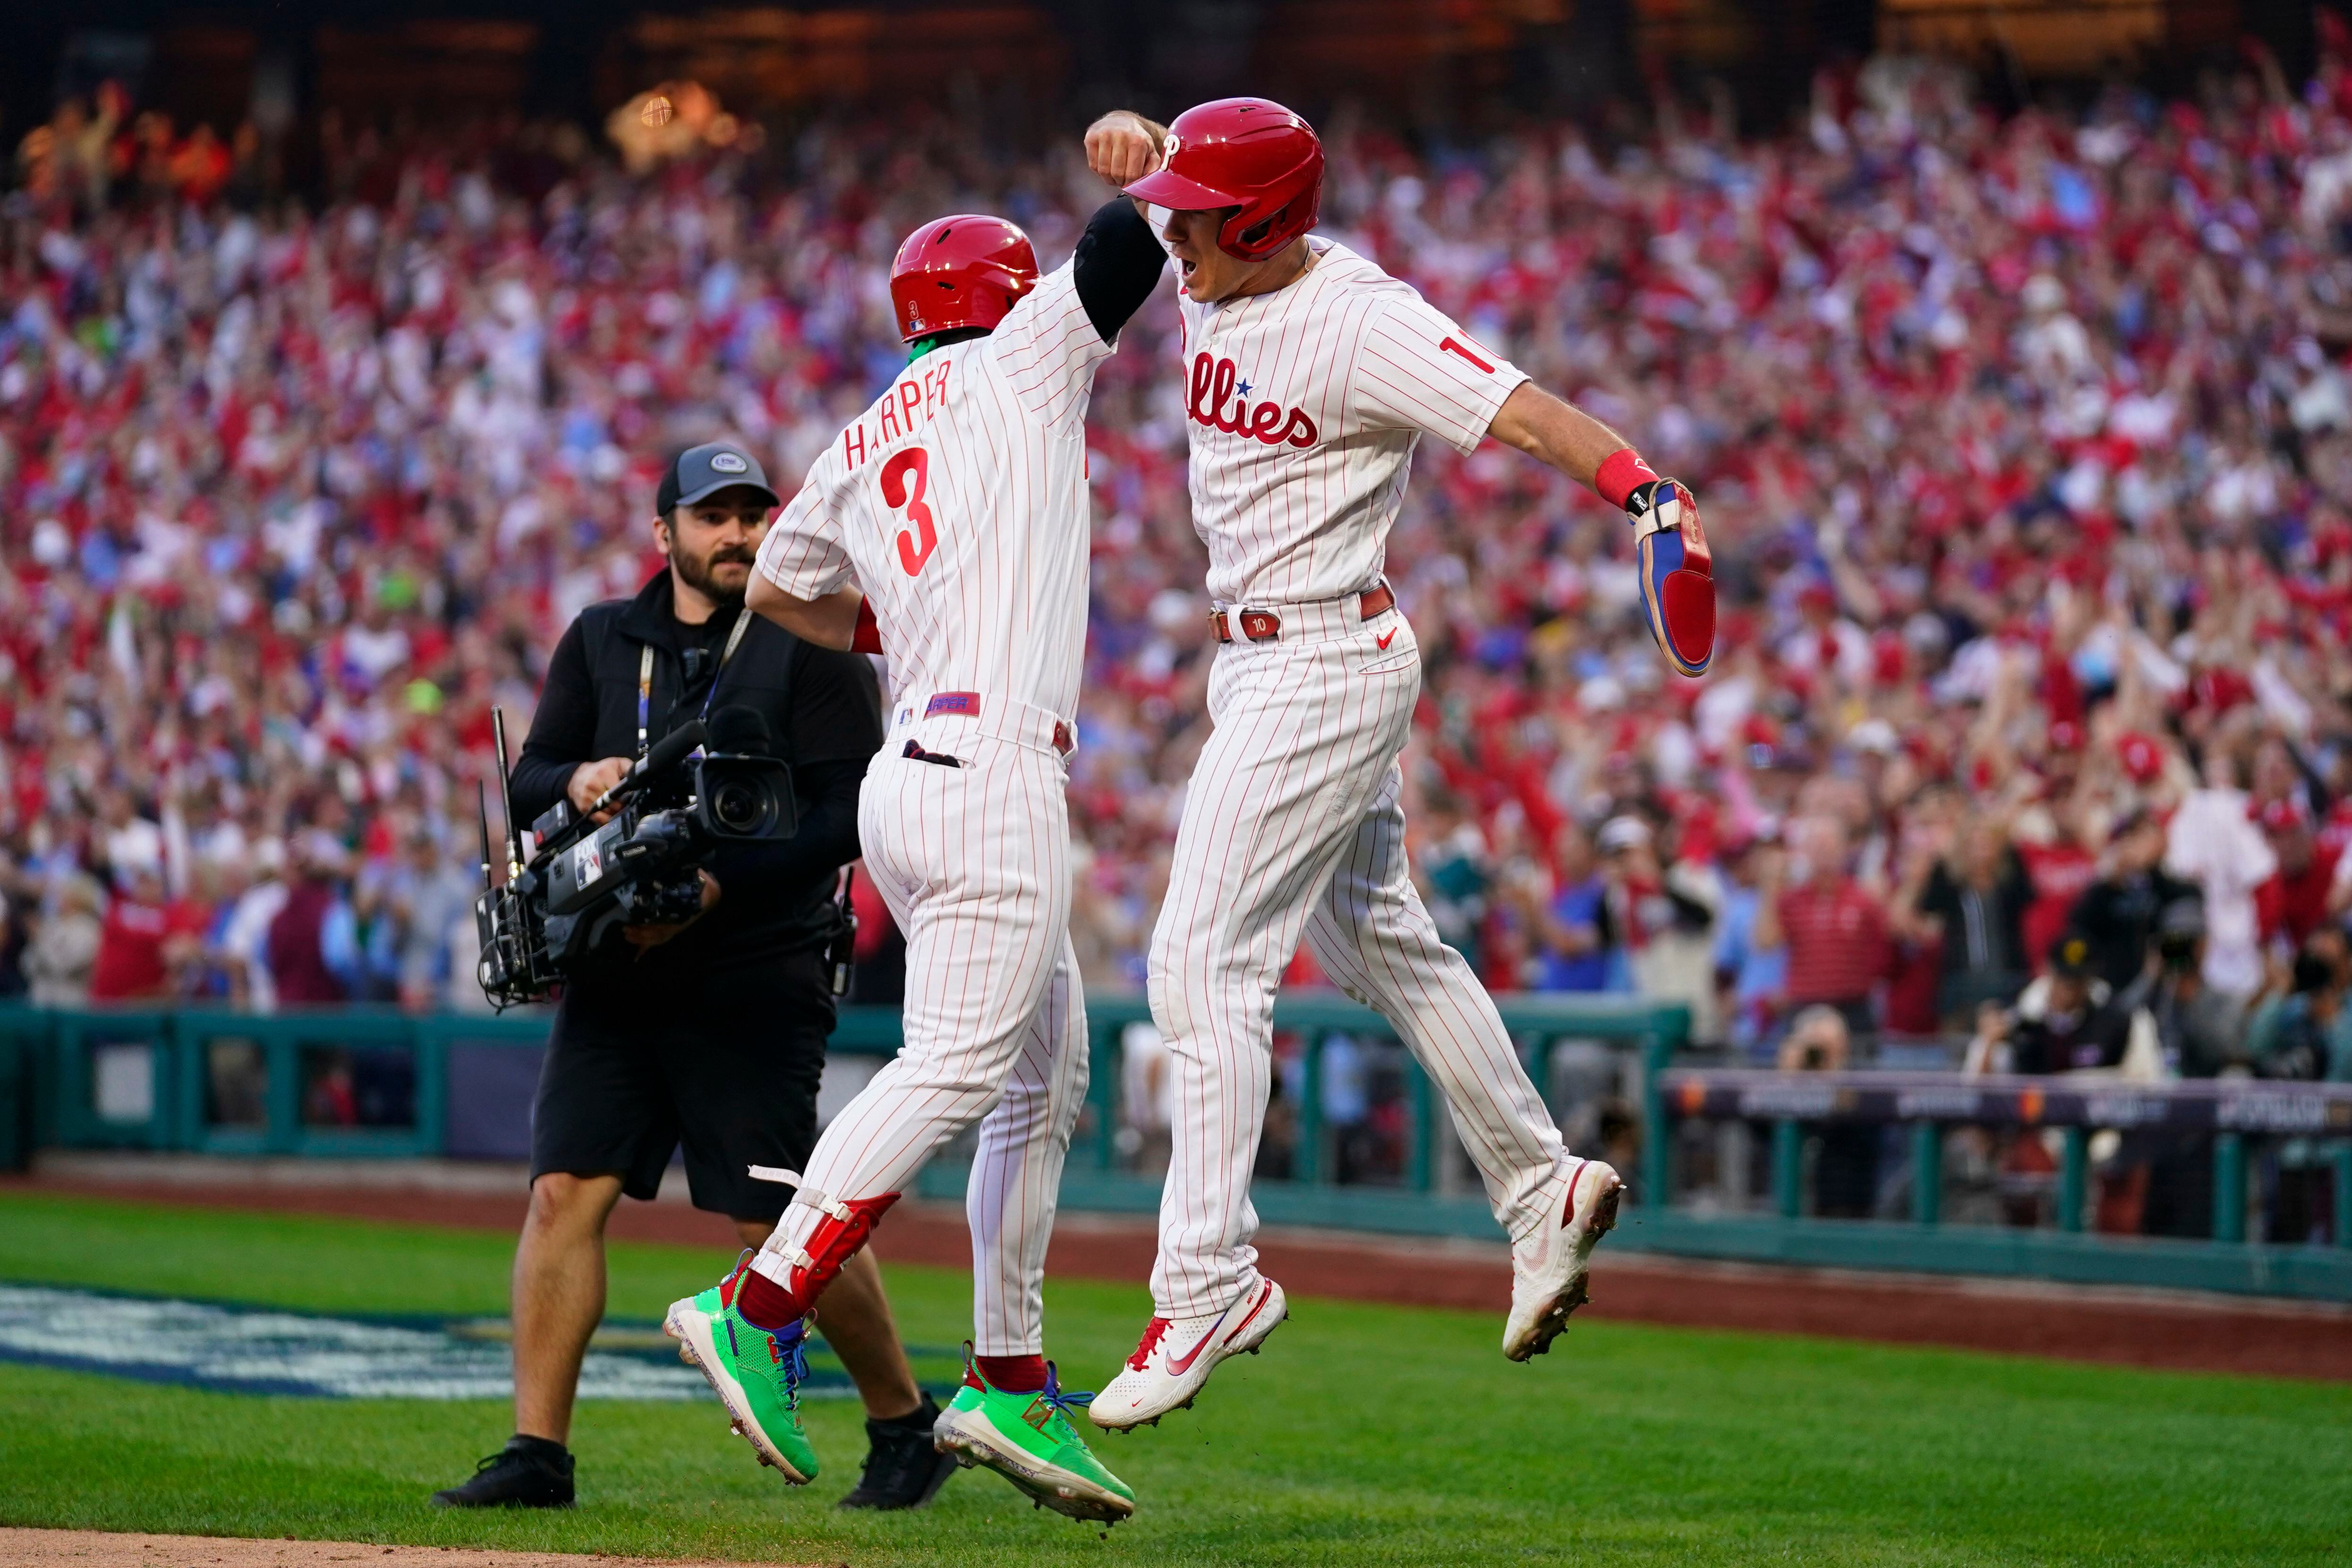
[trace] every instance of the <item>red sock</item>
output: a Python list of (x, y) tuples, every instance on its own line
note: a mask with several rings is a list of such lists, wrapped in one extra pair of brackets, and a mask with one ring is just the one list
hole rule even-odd
[(774, 1333), (804, 1317), (808, 1307), (792, 1292), (756, 1269), (747, 1269), (741, 1279), (734, 1303), (746, 1323)]
[(1011, 1356), (975, 1356), (978, 1370), (990, 1386), (1006, 1393), (1039, 1392), (1045, 1388), (1046, 1378), (1046, 1364), (1040, 1353)]

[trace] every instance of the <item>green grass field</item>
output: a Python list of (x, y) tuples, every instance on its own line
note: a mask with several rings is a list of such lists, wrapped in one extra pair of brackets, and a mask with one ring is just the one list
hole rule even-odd
[[(2352, 1389), (1772, 1337), (1580, 1322), (1550, 1357), (1522, 1367), (1503, 1362), (1486, 1316), (1304, 1300), (1264, 1355), (1227, 1365), (1196, 1409), (1102, 1448), (1142, 1500), (1138, 1518), (1108, 1537), (1029, 1506), (984, 1472), (959, 1475), (924, 1513), (872, 1518), (836, 1511), (864, 1447), (853, 1403), (814, 1405), (810, 1423), (828, 1468), (813, 1488), (786, 1489), (729, 1435), (715, 1405), (586, 1405), (574, 1432), (583, 1503), (568, 1514), (452, 1515), (424, 1505), (508, 1434), (502, 1405), (257, 1398), (0, 1363), (0, 1523), (366, 1540), (798, 1563), (2184, 1563), (2344, 1562), (2352, 1542)], [(316, 1218), (207, 1215), (20, 1193), (0, 1196), (0, 1281), (78, 1284), (331, 1311), (502, 1313), (510, 1241), (496, 1236)], [(1149, 1306), (1141, 1289), (1065, 1282), (1049, 1287), (1053, 1353), (1089, 1387), (1128, 1350)], [(612, 1312), (647, 1320), (727, 1261), (689, 1248), (614, 1246)], [(897, 1267), (889, 1284), (910, 1342), (950, 1345), (966, 1333), (967, 1280), (952, 1271)]]

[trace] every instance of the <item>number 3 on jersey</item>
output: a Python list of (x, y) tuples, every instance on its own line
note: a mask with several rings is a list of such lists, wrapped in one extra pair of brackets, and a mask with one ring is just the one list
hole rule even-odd
[(903, 568), (910, 577), (919, 574), (937, 546), (938, 537), (934, 516), (926, 501), (929, 460), (926, 449), (919, 446), (901, 449), (887, 461), (879, 474), (881, 491), (887, 507), (904, 510), (915, 531), (902, 530), (898, 536), (898, 555)]

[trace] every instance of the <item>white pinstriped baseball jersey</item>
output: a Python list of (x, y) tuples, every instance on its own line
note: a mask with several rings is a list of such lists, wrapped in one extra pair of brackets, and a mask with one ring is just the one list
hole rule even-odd
[[(1065, 758), (1043, 731), (1003, 725), (1027, 707), (1072, 721), (1080, 680), (1087, 607), (1089, 517), (1083, 426), (1095, 370), (1109, 353), (1066, 266), (1043, 279), (987, 337), (947, 345), (913, 363), (822, 457), (764, 541), (759, 568), (789, 595), (814, 600), (856, 580), (872, 605), (901, 709), (861, 788), (859, 818), (866, 868), (908, 939), (904, 1048), (830, 1123), (807, 1160), (803, 1194), (867, 1198), (900, 1192), (943, 1142), (980, 1121), (967, 1201), (974, 1247), (974, 1342), (981, 1356), (1037, 1353), (1043, 1347), (1042, 1279), (1063, 1164), (1088, 1076), (1084, 998), (1067, 931), (1071, 882)], [(753, 1267), (785, 1284), (824, 1212), (803, 1201), (788, 1209)]]
[(1370, 587), (1384, 570), (1386, 536), (1396, 517), (1420, 433), (1433, 434), (1466, 454), (1476, 447), (1506, 398), (1528, 376), (1478, 343), (1408, 286), (1343, 246), (1310, 237), (1317, 262), (1300, 279), (1275, 292), (1205, 305), (1179, 296), (1183, 328), (1182, 368), (1191, 447), (1190, 486), (1194, 524), (1210, 552), (1208, 593), (1221, 604), (1275, 605), (1329, 600)]
[(1088, 319), (1068, 265), (1045, 277), (987, 337), (950, 344), (916, 360), (813, 464), (802, 488), (766, 534), (758, 567), (786, 594), (816, 600), (855, 581), (871, 603), (899, 693), (992, 693), (1074, 721), (1083, 659), (1088, 586), (1089, 516), (1084, 426), (1094, 372), (1112, 351)]
[(1420, 689), (1419, 645), (1396, 605), (1366, 619), (1348, 598), (1377, 581), (1421, 432), (1470, 452), (1524, 374), (1467, 337), (1411, 289), (1341, 247), (1311, 238), (1317, 265), (1281, 290), (1215, 305), (1182, 304), (1193, 521), (1211, 552), (1210, 595), (1230, 605), (1321, 607), (1283, 615), (1278, 637), (1221, 647), (1210, 677), (1211, 731), (1189, 787), (1147, 971), (1151, 1007), (1167, 1044), (1173, 1119), (1152, 1289), (1159, 1316), (1184, 1321), (1221, 1313), (1255, 1288), (1255, 1212), (1247, 1196), (1272, 1082), (1271, 1013), (1282, 970), (1304, 940), (1346, 994), (1381, 1011), (1446, 1099), (1501, 1226), (1520, 1246), (1561, 1220), (1575, 1167), (1494, 1005), (1462, 955), (1443, 942), (1409, 876), (1399, 763)]

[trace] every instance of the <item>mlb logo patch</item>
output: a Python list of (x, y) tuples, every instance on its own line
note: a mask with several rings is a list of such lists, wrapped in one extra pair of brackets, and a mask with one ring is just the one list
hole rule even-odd
[(926, 717), (948, 714), (978, 717), (981, 710), (980, 694), (972, 692), (946, 692), (934, 695), (929, 700), (925, 711)]

